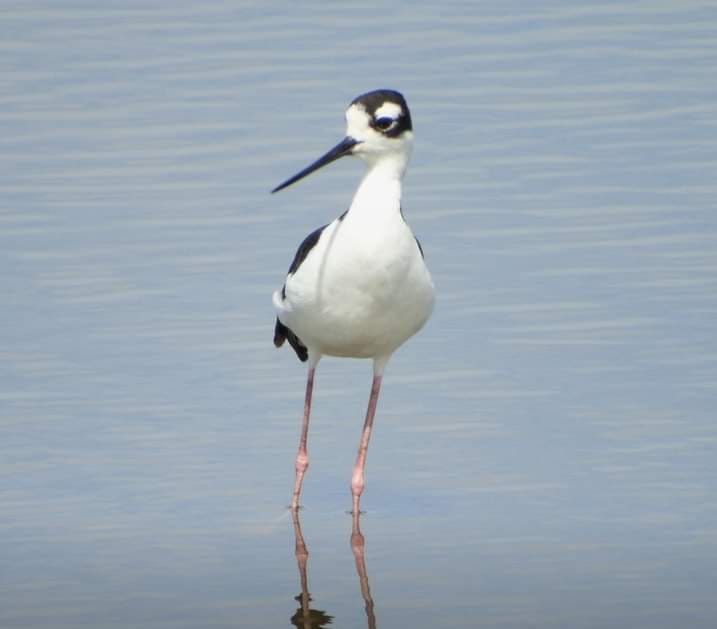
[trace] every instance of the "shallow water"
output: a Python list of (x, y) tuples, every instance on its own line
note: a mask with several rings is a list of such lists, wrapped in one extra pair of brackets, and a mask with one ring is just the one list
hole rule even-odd
[[(332, 625), (339, 627), (713, 627), (717, 616), (717, 482), (715, 410), (717, 399), (717, 223), (714, 204), (717, 133), (717, 15), (712, 2), (530, 3), (304, 5), (293, 9), (227, 2), (16, 4), (4, 8), (0, 28), (0, 266), (0, 536), (0, 623), (5, 627), (243, 627)], [(369, 456), (362, 519), (365, 573), (352, 550), (348, 481), (370, 385), (370, 363), (324, 359), (317, 374), (308, 471), (300, 514), (311, 608), (326, 615), (313, 625), (295, 617), (302, 589), (288, 504), (306, 372), (291, 352), (273, 349), (271, 297), (303, 236), (346, 209), (362, 167), (346, 159), (274, 197), (268, 191), (335, 143), (343, 132), (342, 108), (360, 92), (387, 85), (403, 91), (412, 109), (417, 145), (405, 188), (404, 212), (422, 243), (438, 289), (438, 305), (428, 326), (395, 355), (387, 371)]]

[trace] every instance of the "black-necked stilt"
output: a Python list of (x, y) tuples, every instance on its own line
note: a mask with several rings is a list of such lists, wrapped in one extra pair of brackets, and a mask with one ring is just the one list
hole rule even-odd
[(351, 483), (354, 515), (359, 513), (359, 500), (364, 487), (365, 460), (384, 369), (393, 352), (424, 325), (431, 313), (434, 301), (434, 288), (421, 248), (404, 219), (401, 208), (401, 185), (411, 153), (413, 137), (410, 113), (403, 95), (393, 90), (376, 90), (353, 99), (346, 112), (347, 136), (322, 157), (272, 191), (278, 191), (337, 159), (347, 155), (359, 156), (366, 164), (367, 169), (348, 210), (332, 222), (314, 231), (301, 243), (290, 267), (284, 286), (272, 295), (277, 314), (274, 342), (278, 348), (287, 339), (301, 361), (309, 361), (302, 429), (296, 463), (296, 473), (291, 508), (297, 509), (303, 478), (308, 465), (307, 438), (315, 369), (322, 355), (373, 359), (373, 382)]

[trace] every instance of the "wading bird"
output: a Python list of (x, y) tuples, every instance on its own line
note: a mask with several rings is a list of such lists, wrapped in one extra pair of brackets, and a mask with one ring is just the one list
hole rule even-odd
[(308, 464), (307, 439), (315, 370), (322, 355), (373, 359), (373, 378), (369, 401), (351, 481), (353, 514), (358, 514), (360, 497), (364, 488), (365, 461), (384, 369), (393, 352), (422, 327), (430, 316), (434, 302), (434, 287), (420, 245), (404, 219), (401, 206), (402, 181), (412, 151), (413, 133), (410, 113), (404, 97), (396, 91), (384, 89), (363, 94), (352, 101), (346, 111), (347, 130), (345, 138), (323, 156), (273, 190), (277, 192), (341, 157), (351, 155), (361, 158), (367, 167), (348, 210), (330, 223), (313, 231), (299, 246), (282, 288), (274, 293), (273, 301), (277, 314), (274, 342), (278, 348), (287, 340), (302, 362), (309, 362), (302, 427), (295, 468), (296, 472), (291, 507), (297, 510), (303, 480)]

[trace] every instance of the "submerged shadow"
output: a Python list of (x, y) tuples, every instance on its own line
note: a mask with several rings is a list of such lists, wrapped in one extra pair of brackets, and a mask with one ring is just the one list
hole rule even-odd
[[(292, 510), (292, 519), (295, 538), (295, 555), (300, 578), (301, 592), (295, 598), (300, 604), (290, 620), (293, 626), (303, 629), (325, 629), (332, 623), (333, 617), (322, 610), (312, 608), (310, 604), (312, 600), (308, 585), (308, 561), (309, 553), (302, 532), (298, 510)], [(364, 555), (365, 539), (360, 529), (360, 514), (354, 514), (352, 520), (351, 547), (354, 557), (361, 593), (364, 603), (368, 629), (376, 629), (376, 621), (374, 611), (374, 604), (371, 596)]]

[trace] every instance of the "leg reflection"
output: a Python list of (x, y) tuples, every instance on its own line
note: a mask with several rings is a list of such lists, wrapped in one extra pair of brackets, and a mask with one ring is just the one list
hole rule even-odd
[(297, 509), (291, 509), (295, 539), (295, 554), (301, 582), (301, 593), (294, 598), (301, 604), (289, 621), (294, 626), (303, 629), (325, 629), (330, 625), (333, 617), (320, 610), (310, 608), (311, 597), (308, 588), (307, 566), (308, 558), (308, 551), (302, 533)]
[(371, 595), (366, 568), (364, 551), (365, 543), (364, 537), (360, 530), (360, 512), (356, 508), (352, 514), (352, 523), (351, 546), (355, 561), (356, 568), (359, 579), (362, 597), (364, 601), (368, 625), (368, 629), (376, 629), (376, 621), (374, 611), (374, 603)]

